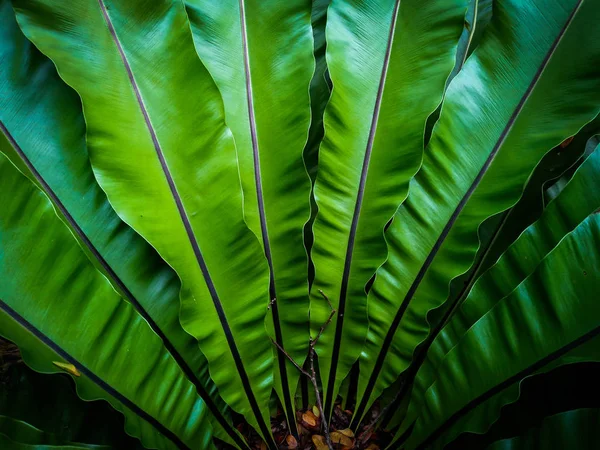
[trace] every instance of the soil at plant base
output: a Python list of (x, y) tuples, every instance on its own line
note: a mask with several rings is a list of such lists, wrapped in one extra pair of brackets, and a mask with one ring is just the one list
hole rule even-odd
[[(297, 411), (296, 418), (299, 435), (299, 440), (290, 434), (285, 415), (280, 410), (276, 417), (271, 419), (271, 426), (273, 435), (280, 450), (329, 450), (326, 441), (321, 425), (321, 419), (317, 406)], [(377, 450), (385, 448), (392, 438), (392, 434), (381, 430), (377, 430), (368, 426), (370, 421), (378, 415), (377, 408), (372, 412), (373, 416), (365, 418), (366, 424), (361, 427), (356, 434), (349, 428), (352, 416), (352, 411), (342, 409), (340, 405), (336, 404), (333, 413), (330, 426), (330, 436), (334, 450)], [(237, 428), (246, 439), (253, 450), (267, 450), (267, 446), (253, 429), (241, 423)]]

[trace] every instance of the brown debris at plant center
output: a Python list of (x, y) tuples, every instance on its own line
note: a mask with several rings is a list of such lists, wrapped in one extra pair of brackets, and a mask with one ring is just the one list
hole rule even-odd
[[(283, 411), (279, 411), (276, 417), (271, 419), (271, 429), (279, 450), (329, 450), (321, 426), (321, 421), (317, 407), (310, 407), (296, 412), (296, 420), (299, 434), (298, 439), (291, 435)], [(336, 404), (331, 418), (330, 433), (333, 449), (338, 450), (377, 450), (385, 448), (391, 439), (392, 434), (379, 430), (367, 430), (367, 425), (363, 425), (356, 434), (349, 427), (352, 416), (352, 411), (342, 409), (340, 405)], [(244, 436), (252, 450), (267, 450), (266, 445), (255, 431), (241, 424), (238, 429)]]

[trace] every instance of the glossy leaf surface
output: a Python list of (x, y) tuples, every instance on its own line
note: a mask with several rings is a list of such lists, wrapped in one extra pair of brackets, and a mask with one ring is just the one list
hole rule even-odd
[(494, 241), (486, 248), (481, 248), (477, 251), (485, 250), (485, 254), (478, 276), (493, 265), (506, 250), (509, 246), (513, 244), (525, 229), (539, 219), (549, 202), (546, 193), (550, 186), (553, 186), (564, 176), (569, 178), (591, 152), (588, 148), (593, 135), (600, 132), (600, 120), (597, 118), (583, 127), (568, 146), (564, 148), (562, 143), (547, 153), (536, 167), (526, 185), (520, 199), (511, 209), (500, 214), (507, 214), (502, 223), (496, 228), (491, 227), (488, 231), (494, 235)]
[[(313, 0), (312, 5), (311, 19), (313, 30), (315, 69), (310, 87), (311, 113), (311, 121), (308, 138), (303, 155), (306, 168), (310, 177), (313, 189), (311, 193), (311, 216), (304, 229), (305, 247), (310, 255), (314, 241), (313, 226), (317, 211), (317, 207), (314, 195), (314, 186), (318, 170), (318, 161), (319, 151), (324, 134), (324, 127), (323, 122), (325, 109), (330, 97), (332, 87), (326, 60), (326, 47), (327, 43), (325, 34), (326, 30), (327, 12), (331, 0)], [(310, 288), (314, 280), (314, 262), (309, 257), (308, 278)]]
[[(458, 42), (454, 67), (447, 80), (445, 89), (447, 89), (448, 85), (456, 75), (462, 68), (467, 58), (478, 45), (485, 29), (491, 20), (492, 12), (492, 0), (471, 0), (465, 15), (464, 22), (464, 27)], [(432, 129), (439, 118), (443, 102), (428, 118), (426, 125), (424, 141), (426, 146), (429, 142), (431, 135)]]
[[(446, 426), (446, 431), (439, 440), (439, 435), (433, 437), (434, 442), (429, 444), (433, 449), (446, 448), (446, 444), (459, 445), (461, 436), (465, 437), (465, 433), (481, 435), (488, 432), (492, 427), (497, 425), (504, 410), (518, 406), (528, 385), (536, 385), (559, 371), (567, 370), (572, 366), (580, 364), (600, 363), (600, 339), (596, 336), (570, 350), (566, 349), (546, 364), (541, 364), (528, 368), (512, 379), (496, 387), (487, 394), (476, 399)], [(391, 445), (392, 449), (398, 445)], [(401, 436), (400, 431), (397, 436)]]
[[(516, 241), (526, 228), (538, 220), (548, 205), (547, 193), (550, 185), (554, 192), (559, 181), (562, 187), (597, 145), (594, 135), (600, 131), (600, 122), (598, 116), (593, 121), (584, 126), (574, 138), (568, 140), (546, 153), (531, 175), (518, 202), (511, 208), (492, 217), (483, 222), (478, 231), (480, 243), (474, 262), (469, 271), (452, 280), (450, 288), (449, 306), (443, 314), (446, 319), (438, 319), (444, 322), (462, 304), (481, 274), (495, 264), (503, 253)], [(428, 342), (432, 341), (445, 323), (439, 323), (428, 338)], [(419, 349), (419, 353), (428, 352), (428, 348)], [(416, 357), (423, 358), (423, 354)], [(438, 321), (432, 316), (433, 321)]]
[(244, 223), (234, 144), (230, 132), (225, 126), (222, 105), (216, 85), (197, 57), (186, 12), (183, 3), (166, 0), (149, 4), (141, 0), (124, 3), (99, 0), (78, 0), (69, 4), (38, 0), (15, 2), (18, 20), (26, 36), (56, 63), (59, 73), (81, 96), (86, 120), (88, 148), (96, 176), (118, 214), (154, 246), (165, 260), (176, 270), (182, 281), (180, 320), (184, 328), (197, 339), (209, 363), (210, 374), (225, 401), (255, 425), (265, 437), (269, 435), (267, 411), (257, 405), (267, 403), (271, 389), (273, 351), (263, 324), (268, 301), (268, 272), (259, 243)]
[(28, 42), (18, 27), (9, 1), (1, 0), (0, 5), (0, 16), (3, 23), (0, 39), (0, 150), (53, 200), (57, 211), (78, 239), (92, 261), (104, 273), (121, 295), (139, 311), (165, 343), (170, 352), (182, 367), (189, 379), (198, 386), (200, 394), (209, 402), (212, 411), (229, 430), (229, 435), (236, 436), (224, 413), (225, 407), (209, 377), (206, 360), (198, 349), (197, 342), (183, 330), (179, 321), (179, 297), (180, 283), (175, 273), (163, 262), (150, 245), (119, 219), (95, 179), (89, 162), (85, 139), (86, 128), (79, 98), (59, 77), (53, 64)]
[(327, 13), (327, 62), (333, 87), (331, 98), (325, 110), (325, 137), (320, 149), (315, 195), (319, 211), (313, 228), (315, 237), (312, 253), (316, 273), (311, 302), (311, 326), (315, 335), (329, 314), (329, 308), (317, 292), (320, 288), (330, 298), (337, 313), (329, 332), (323, 335), (317, 348), (325, 393), (325, 409), (330, 411), (339, 386), (358, 357), (368, 326), (365, 286), (385, 257), (384, 227), (406, 195), (409, 181), (417, 170), (422, 157), (423, 135), (426, 119), (440, 101), (446, 79), (453, 67), (457, 41), (468, 2), (461, 0), (452, 0), (423, 3), (416, 1), (351, 2), (332, 0)]
[(494, 2), (494, 16), (478, 48), (449, 86), (441, 116), (425, 154), (421, 169), (411, 183), (408, 199), (398, 210), (386, 235), (389, 250), (388, 259), (379, 271), (369, 297), (369, 331), (367, 343), (361, 355), (361, 376), (359, 392), (365, 410), (379, 393), (409, 367), (416, 346), (424, 341), (430, 330), (426, 314), (446, 301), (450, 280), (467, 270), (473, 261), (478, 245), (477, 229), (484, 220), (510, 207), (516, 203), (530, 174), (543, 155), (597, 116), (599, 99), (594, 93), (600, 92), (600, 83), (589, 63), (600, 59), (600, 42), (595, 34), (588, 32), (599, 16), (600, 10), (594, 3), (572, 1), (568, 3), (545, 0), (526, 3), (506, 0)]
[(571, 232), (591, 214), (600, 209), (600, 196), (595, 188), (600, 170), (600, 146), (584, 162), (558, 197), (549, 204), (540, 219), (523, 232), (514, 244), (510, 246), (497, 263), (493, 266), (476, 282), (465, 303), (453, 318), (443, 333), (454, 336), (455, 340), (460, 338), (470, 327), (474, 323), (493, 306), (494, 302), (508, 295), (526, 278), (531, 274), (546, 255), (552, 251), (567, 234)]
[(128, 432), (140, 438), (146, 447), (164, 449), (209, 448), (211, 435), (206, 407), (198, 397), (195, 389), (141, 316), (126, 302), (118, 296), (107, 281), (90, 263), (64, 224), (59, 220), (47, 198), (4, 157), (0, 156), (0, 275), (3, 281), (0, 290), (1, 328), (3, 336), (18, 345), (26, 362), (37, 371), (50, 372), (60, 371), (53, 361), (73, 364), (84, 377), (75, 377), (80, 387), (79, 395), (83, 398), (105, 398), (126, 415)]
[(598, 152), (594, 152), (582, 165), (562, 194), (549, 205), (539, 220), (527, 229), (494, 266), (481, 276), (462, 305), (452, 317), (448, 325), (441, 330), (432, 345), (426, 348), (427, 357), (417, 375), (416, 384), (412, 391), (412, 404), (419, 405), (422, 401), (422, 396), (437, 376), (437, 372), (444, 358), (472, 326), (525, 279), (532, 274), (544, 257), (554, 249), (561, 239), (571, 232), (592, 213), (600, 207), (600, 197), (591, 194), (590, 187), (596, 183), (600, 157)]
[(446, 355), (459, 341), (467, 330), (499, 301), (507, 295), (535, 270), (542, 259), (558, 244), (561, 239), (576, 228), (579, 224), (600, 207), (600, 197), (591, 193), (590, 187), (594, 185), (599, 168), (600, 157), (596, 151), (581, 166), (561, 196), (548, 205), (540, 219), (525, 230), (515, 243), (511, 245), (497, 263), (477, 280), (464, 301), (451, 316), (448, 325), (440, 329), (449, 319), (445, 316), (429, 337), (424, 347), (418, 350), (420, 355), (425, 352), (426, 356), (419, 362), (415, 362), (414, 370), (418, 370), (417, 383), (411, 393), (414, 403), (419, 404), (423, 394), (436, 376), (437, 370)]
[[(307, 254), (304, 246), (303, 229), (310, 216), (310, 183), (302, 157), (310, 122), (309, 86), (314, 69), (310, 3), (304, 0), (277, 1), (231, 0), (212, 2), (188, 0), (186, 5), (198, 54), (215, 80), (224, 101), (226, 121), (235, 139), (244, 198), (244, 216), (248, 225), (260, 239), (271, 270), (270, 299), (276, 299), (271, 308), (272, 319), (268, 321), (272, 336), (296, 361), (303, 362), (308, 352), (308, 305)], [(300, 375), (296, 368), (279, 351), (276, 388), (289, 419), (294, 417), (293, 397)]]
[(457, 433), (452, 428), (461, 418), (487, 399), (518, 382), (526, 376), (551, 364), (569, 352), (584, 346), (600, 333), (596, 297), (600, 274), (591, 268), (596, 267), (600, 254), (597, 250), (600, 225), (600, 216), (594, 213), (545, 258), (536, 271), (493, 308), (469, 330), (447, 356), (438, 371), (437, 378), (426, 394), (422, 408), (406, 448), (426, 448), (449, 433)]
[[(596, 195), (600, 165), (597, 130), (600, 107), (600, 5), (590, 0), (229, 0), (71, 0), (0, 0), (0, 333), (18, 343), (30, 368), (77, 384), (77, 400), (105, 400), (139, 445), (160, 450), (220, 448), (217, 438), (244, 449), (293, 447), (293, 436), (305, 448), (307, 427), (293, 426), (300, 407), (313, 409), (320, 390), (326, 413), (314, 414), (337, 430), (349, 428), (357, 438), (372, 423), (379, 430), (370, 437), (382, 449), (389, 441), (380, 430), (397, 431), (391, 448), (437, 450), (503, 426), (502, 414), (520, 405), (525, 387), (577, 363), (600, 364), (599, 276), (600, 196)], [(121, 443), (62, 435), (38, 424), (39, 411), (14, 416), (0, 408), (0, 446), (108, 445), (120, 448)], [(318, 335), (315, 392), (277, 344), (306, 369), (308, 340)], [(316, 422), (309, 432), (325, 434)]]
[(477, 2), (474, 23), (472, 22), (468, 23), (468, 26), (474, 28), (468, 45), (467, 56), (470, 56), (477, 48), (486, 32), (487, 28), (491, 21), (494, 14), (494, 4), (496, 0), (473, 0)]

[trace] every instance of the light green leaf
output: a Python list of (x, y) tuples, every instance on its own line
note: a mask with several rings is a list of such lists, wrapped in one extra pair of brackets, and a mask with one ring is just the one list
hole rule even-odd
[[(454, 67), (446, 82), (445, 90), (453, 79), (462, 68), (467, 58), (477, 46), (485, 29), (491, 20), (492, 8), (492, 0), (471, 0), (465, 15), (464, 23), (464, 27), (458, 42)], [(435, 111), (428, 117), (425, 129), (425, 135), (424, 139), (425, 147), (429, 142), (433, 127), (439, 118), (443, 102), (440, 103)]]
[[(318, 170), (318, 161), (319, 151), (324, 134), (324, 126), (323, 122), (325, 108), (330, 98), (332, 86), (327, 67), (326, 54), (326, 33), (327, 11), (331, 0), (313, 0), (311, 18), (313, 30), (315, 69), (310, 87), (311, 111), (311, 123), (307, 142), (303, 154), (305, 165), (309, 174), (313, 189)], [(318, 211), (313, 191), (311, 193), (311, 216), (304, 229), (305, 246), (310, 255), (314, 241), (313, 225)], [(309, 258), (308, 277), (310, 287), (314, 281), (314, 262)]]
[[(270, 299), (277, 299), (272, 305), (268, 324), (272, 338), (295, 360), (302, 363), (308, 354), (308, 306), (307, 255), (304, 246), (303, 229), (310, 216), (310, 182), (302, 157), (310, 122), (309, 87), (314, 69), (310, 3), (305, 0), (223, 0), (214, 2), (187, 0), (186, 5), (192, 26), (197, 52), (215, 80), (223, 97), (227, 122), (235, 139), (244, 198), (244, 213), (247, 224), (260, 239), (271, 270)], [(289, 421), (295, 431), (295, 413), (293, 398), (300, 374), (283, 353), (278, 351), (275, 386)]]
[(208, 365), (195, 340), (183, 330), (179, 321), (179, 297), (180, 283), (175, 273), (160, 258), (152, 247), (119, 219), (95, 179), (89, 162), (85, 139), (86, 128), (79, 98), (59, 77), (53, 64), (36, 49), (23, 35), (17, 24), (9, 0), (0, 0), (0, 17), (3, 24), (0, 34), (0, 150), (52, 200), (58, 213), (71, 230), (91, 259), (126, 300), (130, 302), (149, 323), (197, 389), (220, 424), (215, 424), (219, 435), (222, 428), (228, 430), (228, 435), (242, 444), (232, 426), (227, 424), (226, 408), (208, 374)]
[(157, 249), (161, 256), (176, 270), (182, 281), (180, 320), (184, 329), (197, 339), (209, 363), (209, 371), (223, 398), (232, 408), (241, 413), (269, 440), (268, 409), (258, 407), (267, 403), (272, 389), (272, 346), (263, 324), (268, 302), (268, 270), (258, 241), (242, 220), (242, 200), (231, 132), (225, 127), (223, 108), (216, 85), (197, 57), (184, 4), (174, 0), (117, 2), (110, 0), (78, 0), (62, 4), (48, 0), (20, 1), (14, 2), (18, 20), (26, 36), (56, 64), (60, 74), (81, 96), (86, 120), (88, 149), (96, 176), (118, 214)]
[(409, 180), (418, 169), (422, 156), (424, 126), (427, 118), (440, 102), (446, 80), (453, 67), (457, 41), (462, 29), (467, 0), (445, 0), (432, 2), (387, 0), (378, 2), (352, 2), (332, 0), (327, 13), (327, 63), (334, 88), (325, 112), (325, 137), (320, 149), (315, 195), (319, 211), (314, 226), (315, 241), (312, 251), (316, 274), (312, 289), (311, 324), (314, 336), (330, 314), (329, 307), (319, 295), (319, 288), (330, 298), (338, 313), (317, 347), (325, 394), (325, 409), (330, 412), (339, 386), (360, 354), (368, 326), (365, 286), (386, 257), (383, 229), (407, 194)]
[(188, 380), (143, 318), (126, 302), (118, 296), (107, 281), (88, 260), (68, 230), (55, 214), (49, 200), (15, 168), (4, 156), (0, 155), (0, 279), (0, 329), (3, 336), (18, 345), (26, 362), (35, 370), (48, 373), (60, 371), (52, 362), (58, 361), (74, 365), (83, 376), (74, 377), (80, 396), (85, 399), (104, 398), (126, 415), (126, 432), (139, 438), (147, 448), (168, 449), (210, 448), (211, 435), (207, 409)]

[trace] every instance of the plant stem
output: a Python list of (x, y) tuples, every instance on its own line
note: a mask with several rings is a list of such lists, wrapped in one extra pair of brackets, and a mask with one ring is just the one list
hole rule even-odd
[(318, 385), (314, 363), (315, 347), (319, 339), (331, 321), (336, 312), (329, 299), (322, 290), (318, 291), (328, 303), (331, 310), (329, 317), (321, 327), (317, 335), (314, 339), (310, 336), (309, 341), (309, 362), (310, 372), (304, 369), (286, 352), (284, 348), (275, 341), (271, 339), (272, 343), (284, 354), (301, 373), (309, 378), (314, 388), (317, 406), (321, 417), (321, 424), (327, 445), (330, 450), (334, 450), (329, 431), (329, 427), (323, 410), (321, 397)]
[(329, 427), (323, 410), (321, 398), (318, 387), (315, 369), (314, 368), (314, 352), (315, 354), (314, 345), (315, 341), (311, 340), (311, 344), (309, 354), (309, 361), (311, 373), (310, 379), (313, 385), (316, 395), (316, 401), (317, 405), (320, 415), (321, 419), (321, 423), (328, 448), (331, 450), (333, 450), (333, 446), (331, 440), (329, 432)]

